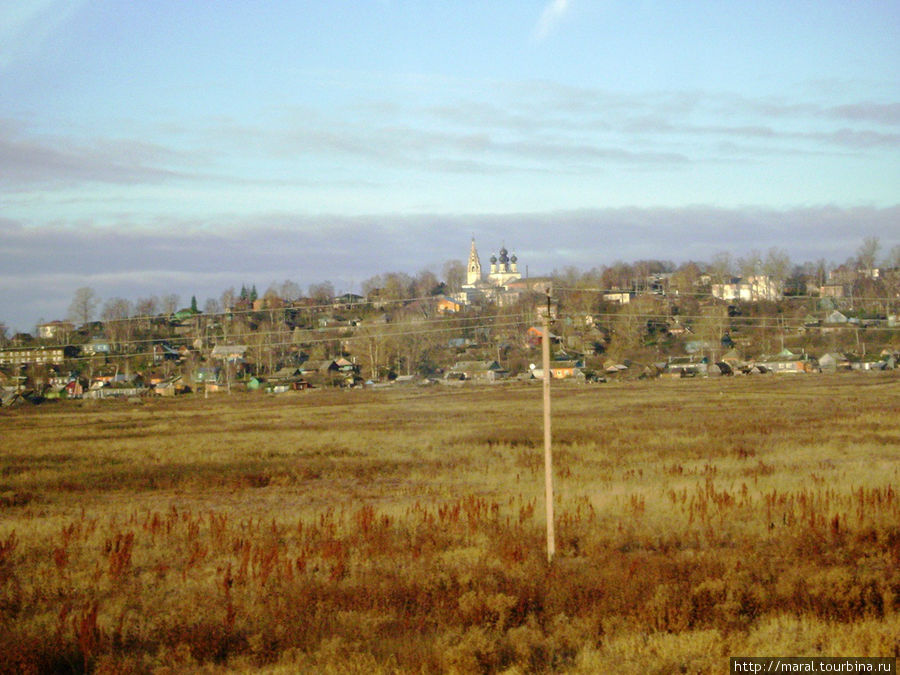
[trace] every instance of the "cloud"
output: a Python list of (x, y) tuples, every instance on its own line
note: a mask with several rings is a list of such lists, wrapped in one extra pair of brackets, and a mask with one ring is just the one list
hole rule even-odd
[(184, 164), (184, 158), (160, 146), (141, 141), (101, 138), (82, 145), (65, 137), (41, 138), (30, 135), (21, 124), (8, 120), (0, 123), (0, 185), (15, 189), (38, 186), (71, 185), (92, 182), (127, 184), (164, 181), (179, 176), (179, 172), (166, 168), (165, 164), (172, 163), (177, 157), (179, 163)]
[(700, 205), (680, 208), (617, 208), (493, 214), (388, 214), (354, 217), (334, 215), (313, 216), (260, 212), (254, 216), (221, 221), (175, 220), (152, 229), (93, 227), (29, 227), (8, 219), (0, 219), (0, 321), (22, 330), (31, 330), (38, 319), (64, 318), (75, 287), (91, 286), (101, 298), (122, 297), (129, 299), (174, 293), (183, 299), (217, 297), (228, 287), (253, 283), (261, 292), (274, 282), (292, 279), (305, 288), (312, 283), (330, 279), (338, 290), (358, 290), (364, 279), (390, 270), (414, 274), (427, 266), (439, 273), (444, 260), (466, 258), (471, 235), (475, 233), (482, 256), (504, 244), (519, 257), (521, 269), (535, 276), (572, 265), (584, 270), (622, 260), (652, 259), (709, 261), (716, 252), (725, 250), (737, 257), (753, 249), (784, 248), (795, 262), (824, 259), (839, 262), (854, 254), (865, 236), (879, 236), (884, 252), (899, 244), (896, 224), (900, 218), (900, 205), (885, 208), (820, 206), (783, 209), (752, 207), (731, 209)]
[(895, 126), (900, 125), (900, 103), (878, 104), (879, 103), (864, 102), (866, 103), (850, 104), (828, 108), (823, 111), (828, 116), (851, 121), (863, 121)]
[(17, 0), (0, 4), (0, 73), (16, 61), (28, 57), (45, 46), (48, 40), (66, 25), (71, 17), (77, 13), (88, 0)]
[(534, 29), (533, 36), (536, 42), (543, 42), (555, 28), (569, 9), (570, 5), (569, 0), (551, 0), (545, 7)]

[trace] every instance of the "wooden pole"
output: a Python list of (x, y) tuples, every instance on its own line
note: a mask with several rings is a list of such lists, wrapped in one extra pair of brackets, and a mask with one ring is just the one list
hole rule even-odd
[(551, 376), (550, 365), (550, 332), (549, 328), (550, 316), (550, 298), (548, 294), (547, 312), (544, 317), (543, 326), (542, 351), (543, 379), (543, 406), (544, 428), (545, 474), (546, 525), (547, 533), (547, 553), (548, 563), (552, 562), (555, 551), (554, 516), (553, 509), (553, 485), (551, 439), (551, 411), (550, 380)]

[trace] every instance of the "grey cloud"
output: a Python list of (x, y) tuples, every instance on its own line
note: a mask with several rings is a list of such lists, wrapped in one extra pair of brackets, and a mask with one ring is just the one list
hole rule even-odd
[(900, 103), (879, 104), (875, 103), (861, 103), (856, 104), (837, 106), (826, 109), (825, 113), (829, 116), (844, 120), (865, 121), (888, 125), (900, 125)]
[(131, 183), (159, 182), (180, 176), (178, 172), (165, 168), (162, 164), (173, 155), (161, 147), (142, 142), (106, 139), (99, 139), (91, 145), (80, 145), (64, 138), (29, 138), (19, 125), (7, 124), (0, 126), (0, 184), (13, 188), (27, 186), (95, 182), (123, 184)]
[(39, 318), (63, 318), (75, 288), (91, 285), (102, 298), (121, 296), (131, 299), (174, 292), (184, 299), (216, 297), (228, 286), (255, 283), (261, 290), (271, 283), (293, 278), (302, 286), (328, 279), (340, 290), (358, 289), (361, 280), (391, 270), (413, 273), (429, 265), (439, 271), (445, 259), (465, 259), (472, 234), (485, 252), (505, 244), (535, 276), (571, 265), (585, 269), (622, 259), (709, 260), (717, 251), (726, 250), (738, 256), (752, 249), (785, 248), (796, 262), (824, 258), (839, 262), (854, 254), (864, 236), (880, 236), (884, 251), (899, 243), (896, 224), (900, 221), (900, 206), (844, 208), (827, 206), (785, 209), (744, 208), (732, 209), (699, 206), (680, 208), (590, 209), (541, 213), (380, 215), (363, 217), (321, 216), (263, 213), (253, 218), (219, 222), (215, 230), (205, 221), (174, 222), (153, 231), (129, 228), (67, 227), (31, 228), (9, 220), (0, 220), (0, 321), (28, 331)]

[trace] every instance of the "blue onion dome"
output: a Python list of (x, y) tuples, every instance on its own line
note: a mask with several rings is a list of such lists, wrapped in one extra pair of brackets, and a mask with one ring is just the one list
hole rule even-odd
[(517, 258), (515, 254), (510, 257), (510, 261), (515, 264), (516, 262), (517, 264)]
[(506, 250), (505, 247), (500, 249), (499, 253), (500, 253), (499, 259), (501, 263), (506, 263), (509, 261), (507, 249)]
[(497, 262), (497, 257), (492, 255), (490, 259), (490, 261), (492, 264), (496, 264)]

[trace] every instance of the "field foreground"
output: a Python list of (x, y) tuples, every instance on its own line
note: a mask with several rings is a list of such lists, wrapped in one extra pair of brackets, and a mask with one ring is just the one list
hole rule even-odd
[(729, 656), (899, 656), (900, 637), (900, 378), (850, 375), (556, 386), (553, 403), (557, 557), (549, 566), (545, 554), (541, 388), (533, 385), (367, 392), (307, 392), (273, 397), (250, 395), (127, 403), (62, 402), (0, 413), (0, 672), (390, 672), (727, 672)]

